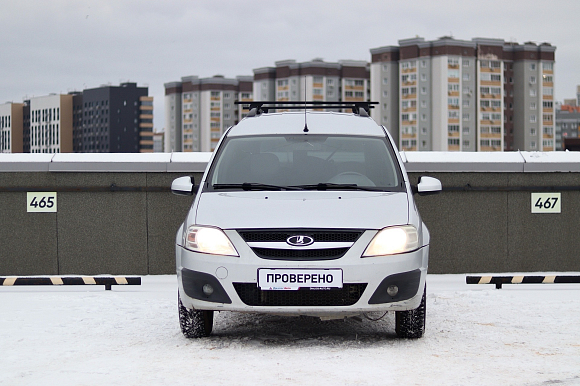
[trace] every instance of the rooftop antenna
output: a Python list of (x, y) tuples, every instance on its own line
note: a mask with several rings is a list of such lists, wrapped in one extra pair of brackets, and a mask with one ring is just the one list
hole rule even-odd
[(305, 125), (303, 131), (308, 134), (309, 130), (307, 126), (307, 116), (306, 91), (306, 76), (304, 76), (304, 103), (305, 121)]

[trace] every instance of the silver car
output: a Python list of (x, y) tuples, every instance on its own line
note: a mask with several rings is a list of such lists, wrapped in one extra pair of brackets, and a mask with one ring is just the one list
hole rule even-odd
[(395, 312), (397, 336), (405, 338), (418, 338), (424, 335), (426, 310), (425, 289), (429, 250), (429, 233), (418, 212), (413, 197), (413, 193), (430, 194), (441, 191), (441, 183), (432, 177), (422, 177), (416, 187), (411, 185), (395, 143), (386, 129), (376, 124), (368, 115), (369, 105), (354, 105), (353, 113), (327, 112), (307, 110), (268, 113), (263, 101), (254, 105), (248, 116), (225, 132), (212, 156), (198, 187), (191, 177), (178, 177), (171, 186), (175, 194), (195, 195), (195, 199), (176, 237), (176, 263), (178, 282), (180, 323), (183, 334), (189, 338), (207, 337), (212, 331), (214, 311), (234, 311), (316, 316), (327, 319), (355, 316), (372, 312)]

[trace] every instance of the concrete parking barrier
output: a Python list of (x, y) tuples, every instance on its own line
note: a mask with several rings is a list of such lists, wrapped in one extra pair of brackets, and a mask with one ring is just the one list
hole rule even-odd
[(571, 284), (580, 283), (580, 276), (566, 275), (534, 275), (530, 276), (518, 275), (513, 276), (466, 276), (466, 284), (495, 284), (497, 289), (501, 289), (503, 284)]
[(22, 286), (45, 285), (104, 285), (106, 290), (111, 290), (113, 285), (141, 285), (141, 277), (135, 276), (33, 276), (23, 277), (10, 276), (6, 277), (0, 277), (0, 286)]

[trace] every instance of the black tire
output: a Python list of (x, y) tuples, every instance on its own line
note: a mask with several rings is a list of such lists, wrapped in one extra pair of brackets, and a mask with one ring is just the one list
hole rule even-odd
[(422, 299), (419, 307), (413, 310), (403, 311), (395, 311), (396, 333), (399, 338), (415, 339), (420, 338), (424, 335), (425, 330), (426, 312), (426, 288), (424, 288)]
[(181, 302), (180, 298), (178, 298), (179, 318), (181, 330), (184, 336), (189, 339), (207, 337), (212, 333), (214, 311), (199, 310), (187, 309)]

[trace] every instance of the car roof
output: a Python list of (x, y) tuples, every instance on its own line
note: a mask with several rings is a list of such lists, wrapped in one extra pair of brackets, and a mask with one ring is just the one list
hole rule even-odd
[[(235, 126), (230, 129), (227, 135), (229, 137), (236, 136), (290, 134), (323, 134), (370, 136), (385, 137), (385, 131), (372, 118), (348, 113), (313, 111), (289, 111), (291, 112), (271, 113), (265, 113), (243, 119)], [(308, 131), (304, 132), (305, 124), (305, 120)]]

